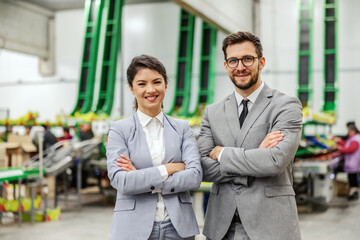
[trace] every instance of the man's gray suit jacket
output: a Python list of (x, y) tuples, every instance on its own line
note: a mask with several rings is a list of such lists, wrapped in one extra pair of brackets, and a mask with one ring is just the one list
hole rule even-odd
[[(198, 143), (204, 175), (204, 181), (214, 182), (212, 187), (205, 220), (204, 235), (213, 240), (223, 239), (230, 225), (236, 209), (237, 209), (244, 228), (251, 240), (296, 240), (300, 239), (297, 210), (295, 199), (295, 193), (293, 189), (292, 164), (301, 137), (302, 121), (302, 108), (298, 99), (271, 89), (266, 84), (263, 88), (248, 114), (240, 130), (239, 115), (235, 95), (231, 94), (222, 101), (206, 107), (201, 126), (201, 130)], [(284, 134), (284, 139), (273, 148), (258, 148), (261, 143), (268, 133), (279, 130)], [(220, 163), (209, 158), (209, 153), (216, 146), (225, 146)]]
[[(164, 183), (162, 180), (159, 170), (153, 166), (151, 156), (143, 129), (136, 113), (130, 117), (111, 124), (108, 136), (107, 157), (107, 162), (108, 176), (112, 185), (117, 191), (116, 205), (115, 206), (111, 234), (111, 239), (116, 240), (122, 239), (127, 240), (132, 239), (147, 240), (151, 233), (154, 221), (156, 208), (157, 204), (158, 194), (151, 194), (155, 190), (160, 190), (163, 197), (165, 206), (172, 223), (179, 235), (183, 238), (196, 235), (199, 231), (192, 205), (192, 201), (188, 190), (199, 188), (202, 177), (202, 171), (200, 161), (200, 157), (195, 139), (187, 121), (172, 118), (168, 116), (164, 115), (165, 156), (163, 164), (169, 163), (184, 162), (186, 166), (186, 170), (172, 174)], [(128, 172), (122, 171), (120, 167), (116, 165), (116, 160), (121, 154), (129, 157), (137, 170)]]

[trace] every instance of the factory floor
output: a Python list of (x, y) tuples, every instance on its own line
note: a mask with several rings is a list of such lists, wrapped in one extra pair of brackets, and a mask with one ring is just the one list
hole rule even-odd
[[(113, 208), (113, 200), (99, 195), (88, 193), (82, 197), (83, 207), (79, 208), (73, 203), (67, 203), (59, 202), (62, 207), (61, 220), (52, 222), (22, 223), (21, 227), (15, 222), (0, 225), (0, 239), (5, 240), (26, 240), (30, 239), (37, 240), (83, 240), (90, 240), (109, 239)], [(356, 240), (360, 239), (360, 200), (350, 202), (345, 198), (334, 198), (329, 205), (328, 209), (319, 211), (319, 210), (308, 213), (299, 213), (300, 227), (303, 240), (325, 239), (330, 240)], [(206, 239), (201, 234), (197, 239)]]

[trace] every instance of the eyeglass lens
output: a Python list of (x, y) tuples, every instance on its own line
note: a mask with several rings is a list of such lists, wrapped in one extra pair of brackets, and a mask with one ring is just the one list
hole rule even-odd
[(227, 64), (230, 68), (234, 68), (238, 66), (240, 60), (245, 67), (249, 67), (253, 65), (255, 57), (248, 56), (250, 57), (245, 57), (240, 59), (236, 58), (231, 58), (227, 60)]

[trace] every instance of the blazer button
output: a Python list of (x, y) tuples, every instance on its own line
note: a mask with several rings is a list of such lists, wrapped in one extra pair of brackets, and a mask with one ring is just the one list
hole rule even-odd
[(236, 190), (235, 192), (237, 195), (241, 195), (239, 194), (241, 193), (240, 190)]
[(172, 192), (176, 191), (172, 188), (171, 191)]
[(154, 190), (156, 188), (153, 186), (151, 186), (151, 190)]

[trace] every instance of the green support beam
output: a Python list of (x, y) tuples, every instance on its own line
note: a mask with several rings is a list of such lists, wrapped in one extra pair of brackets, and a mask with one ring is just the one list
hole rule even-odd
[(217, 30), (208, 24), (204, 22), (202, 24), (202, 32), (201, 43), (202, 41), (201, 50), (200, 62), (199, 81), (199, 88), (196, 105), (195, 109), (191, 116), (198, 115), (202, 115), (204, 109), (207, 104), (211, 104), (213, 102), (214, 96), (215, 69), (216, 61), (216, 50)]
[(313, 18), (313, 10), (314, 4), (313, 0), (298, 0), (299, 18), (299, 40), (298, 73), (298, 97), (301, 102), (303, 107), (311, 106), (312, 96), (312, 46)]
[(337, 0), (324, 0), (324, 57), (324, 97), (323, 110), (327, 112), (335, 112), (336, 108), (337, 90), (337, 86), (336, 88), (338, 74), (337, 61), (337, 5), (338, 7)]
[(91, 111), (93, 100), (93, 94), (94, 90), (95, 80), (97, 61), (98, 48), (102, 16), (103, 6), (104, 1), (100, 0), (86, 0), (85, 5), (84, 14), (85, 12), (85, 36), (82, 60), (77, 102), (72, 114), (73, 116), (76, 112), (85, 113)]
[(118, 58), (119, 46), (121, 46), (121, 35), (122, 15), (122, 11), (124, 0), (106, 0), (107, 14), (106, 29), (105, 33), (104, 48), (102, 64), (101, 75), (98, 98), (95, 110), (97, 113), (101, 112), (110, 115), (112, 111), (115, 85), (116, 81), (117, 59)]
[(193, 43), (194, 37), (195, 19), (194, 15), (191, 14), (182, 9), (180, 16), (180, 23), (179, 44), (177, 62), (177, 66), (175, 82), (175, 88), (174, 99), (171, 107), (168, 113), (170, 115), (188, 116), (191, 92), (192, 65), (193, 55)]

